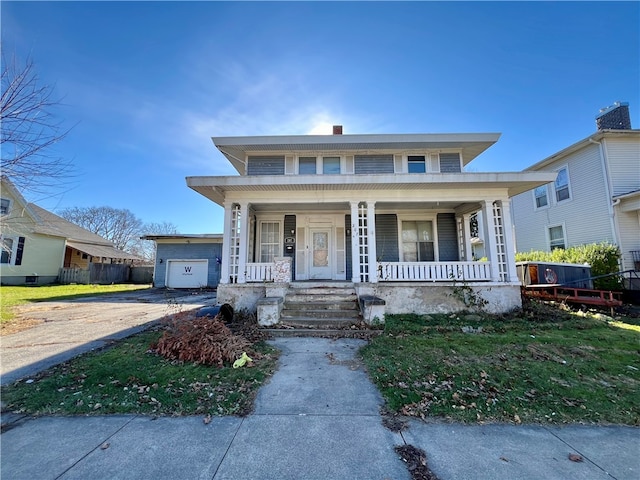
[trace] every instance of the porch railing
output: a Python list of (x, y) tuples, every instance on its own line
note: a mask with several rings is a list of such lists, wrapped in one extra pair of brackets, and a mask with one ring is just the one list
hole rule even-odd
[(378, 262), (377, 267), (379, 281), (464, 281), (487, 281), (491, 280), (491, 267), (489, 262)]
[(273, 273), (274, 263), (246, 263), (246, 273), (245, 282), (269, 282), (273, 280)]

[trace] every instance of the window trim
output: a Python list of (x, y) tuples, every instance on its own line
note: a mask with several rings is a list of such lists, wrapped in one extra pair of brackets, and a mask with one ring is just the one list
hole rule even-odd
[[(550, 204), (549, 185), (550, 184), (545, 184), (535, 188), (532, 190), (534, 210), (540, 210), (549, 208)], [(546, 205), (538, 206), (537, 198), (538, 199), (539, 198), (536, 194), (536, 190), (540, 189), (538, 188), (545, 188)]]
[(566, 186), (568, 194), (567, 198), (562, 200), (558, 200), (558, 196), (557, 179), (553, 182), (554, 200), (555, 204), (559, 204), (567, 202), (572, 200), (572, 194), (571, 183), (568, 165), (563, 165), (554, 170), (558, 175), (562, 170), (566, 170), (566, 174), (567, 180)]
[(551, 229), (560, 227), (562, 231), (563, 238), (563, 242), (564, 246), (561, 248), (566, 250), (568, 245), (566, 229), (564, 222), (557, 224), (551, 224), (546, 226), (546, 236), (548, 251), (552, 251), (556, 248), (560, 248), (562, 247), (557, 247), (553, 248), (551, 241)]
[[(433, 241), (434, 251), (434, 258), (433, 262), (439, 262), (439, 247), (438, 242), (437, 219), (436, 213), (432, 215), (428, 214), (424, 215), (418, 214), (397, 214), (398, 247), (399, 259), (400, 262), (404, 262), (404, 249), (402, 237), (402, 223), (405, 221), (424, 221), (422, 222), (430, 221), (432, 224)], [(424, 264), (428, 262), (420, 262)]]

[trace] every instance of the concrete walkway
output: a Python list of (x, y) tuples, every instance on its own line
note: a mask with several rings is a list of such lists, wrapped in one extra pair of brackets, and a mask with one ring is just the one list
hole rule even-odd
[[(153, 418), (141, 416), (49, 417), (26, 419), (1, 435), (1, 479), (221, 479), (254, 480), (266, 479), (371, 480), (409, 480), (412, 476), (394, 450), (395, 445), (411, 444), (426, 451), (429, 468), (442, 480), (487, 479), (609, 479), (628, 480), (640, 478), (640, 429), (628, 427), (576, 427), (554, 428), (531, 426), (463, 426), (455, 424), (431, 424), (415, 421), (403, 433), (394, 433), (383, 427), (379, 411), (382, 399), (357, 360), (356, 351), (365, 342), (353, 339), (283, 338), (272, 341), (282, 352), (278, 372), (259, 392), (254, 413), (245, 418), (229, 417), (215, 418), (207, 425), (201, 417)], [(582, 462), (570, 461), (569, 454), (582, 455)]]

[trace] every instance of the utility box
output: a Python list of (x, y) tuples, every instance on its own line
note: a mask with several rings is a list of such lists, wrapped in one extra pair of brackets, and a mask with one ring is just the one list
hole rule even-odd
[(554, 263), (543, 262), (517, 262), (516, 265), (518, 277), (524, 286), (541, 285), (548, 285), (565, 286), (574, 288), (589, 289), (593, 289), (593, 281), (590, 279), (591, 275), (591, 266), (584, 264)]

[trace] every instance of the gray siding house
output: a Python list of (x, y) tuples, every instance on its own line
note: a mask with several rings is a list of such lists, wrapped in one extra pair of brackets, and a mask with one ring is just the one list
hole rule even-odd
[(558, 173), (555, 182), (540, 186), (531, 191), (512, 197), (512, 211), (515, 230), (517, 251), (525, 252), (533, 250), (549, 251), (555, 248), (565, 248), (585, 244), (606, 242), (619, 246), (622, 256), (622, 269), (640, 271), (640, 130), (631, 130), (627, 104), (617, 104), (602, 111), (597, 118), (598, 131), (526, 169), (525, 173), (546, 171)]
[[(466, 307), (452, 296), (452, 288), (463, 283), (486, 300), (489, 311), (504, 312), (521, 306), (520, 283), (516, 275), (514, 246), (511, 231), (510, 198), (556, 179), (553, 172), (466, 173), (464, 167), (496, 142), (500, 134), (397, 134), (343, 135), (341, 126), (335, 126), (333, 135), (226, 137), (212, 138), (216, 147), (239, 173), (233, 176), (193, 176), (186, 179), (189, 187), (224, 208), (224, 229), (218, 302), (255, 311), (264, 299), (286, 298), (294, 288), (321, 289), (339, 285), (353, 289), (359, 298), (374, 297), (386, 302), (386, 311), (426, 313), (459, 310)], [(483, 213), (486, 262), (473, 261), (469, 228), (469, 216), (479, 211)]]
[(222, 234), (195, 234), (191, 235), (175, 234), (144, 235), (143, 240), (154, 240), (156, 248), (153, 283), (154, 287), (181, 288), (217, 288), (220, 278), (220, 265), (222, 257)]

